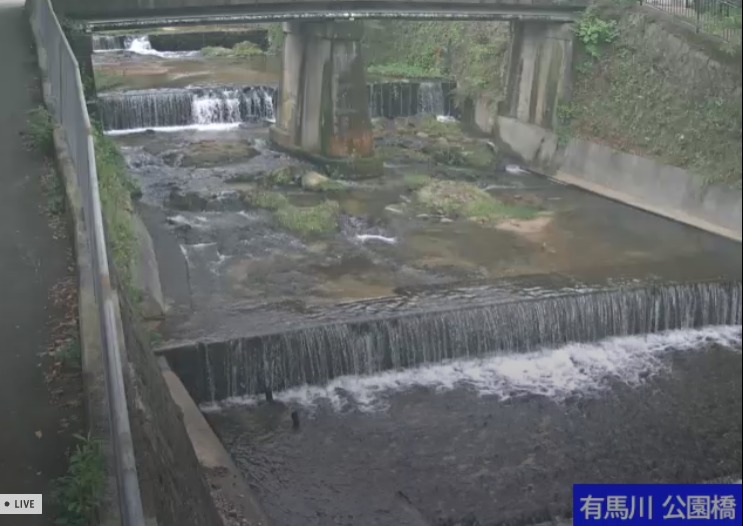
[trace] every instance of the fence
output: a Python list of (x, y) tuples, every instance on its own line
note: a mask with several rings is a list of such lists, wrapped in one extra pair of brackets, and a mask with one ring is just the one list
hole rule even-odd
[(144, 526), (144, 521), (123, 378), (119, 325), (118, 297), (111, 285), (95, 158), (93, 134), (83, 92), (83, 86), (78, 65), (49, 0), (28, 0), (29, 13), (39, 47), (44, 49), (43, 55), (51, 91), (50, 111), (64, 133), (80, 191), (94, 274), (94, 294), (100, 320), (106, 387), (121, 519), (123, 526)]
[(645, 5), (669, 13), (678, 19), (694, 27), (697, 32), (708, 34), (734, 44), (741, 44), (741, 2), (733, 0), (640, 0)]

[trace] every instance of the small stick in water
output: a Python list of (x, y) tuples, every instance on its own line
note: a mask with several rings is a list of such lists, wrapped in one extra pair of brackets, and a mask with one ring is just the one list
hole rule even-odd
[(291, 412), (292, 423), (293, 425), (293, 429), (298, 430), (300, 427), (300, 423), (299, 414), (298, 410), (295, 410)]
[(268, 402), (273, 402), (273, 394), (271, 389), (270, 388), (266, 388), (265, 391), (265, 395), (267, 403)]

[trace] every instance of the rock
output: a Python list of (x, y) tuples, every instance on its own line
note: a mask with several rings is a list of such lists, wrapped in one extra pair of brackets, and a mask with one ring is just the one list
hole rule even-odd
[(428, 214), (422, 213), (415, 216), (419, 219), (429, 219), (430, 217), (430, 215)]
[(301, 185), (303, 189), (308, 190), (319, 190), (328, 185), (330, 179), (326, 176), (315, 171), (311, 171), (303, 175), (301, 179)]
[(416, 136), (420, 138), (425, 139), (429, 138), (429, 136), (427, 133), (423, 132), (419, 132), (415, 134), (417, 135)]
[(442, 217), (440, 220), (440, 223), (452, 223), (455, 222), (451, 219), (446, 217)]

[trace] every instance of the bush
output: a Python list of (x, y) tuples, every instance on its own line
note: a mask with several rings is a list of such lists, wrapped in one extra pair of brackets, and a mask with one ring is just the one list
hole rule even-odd
[(277, 192), (263, 191), (259, 191), (249, 197), (249, 201), (253, 206), (269, 210), (276, 210), (285, 206), (288, 206), (289, 202), (285, 196)]
[(613, 20), (609, 21), (601, 19), (594, 13), (589, 10), (578, 20), (574, 30), (578, 38), (581, 42), (590, 56), (597, 58), (601, 55), (601, 50), (602, 46), (612, 43), (618, 37), (618, 29), (617, 22)]
[(60, 526), (86, 526), (92, 524), (102, 499), (105, 481), (104, 459), (100, 443), (90, 438), (77, 435), (79, 442), (69, 459), (69, 466), (66, 474), (56, 480), (53, 499), (59, 509), (56, 524)]
[(257, 55), (260, 55), (264, 53), (260, 47), (254, 43), (249, 41), (244, 41), (234, 45), (232, 49), (218, 46), (209, 46), (201, 49), (201, 54), (206, 57), (231, 57), (244, 58)]

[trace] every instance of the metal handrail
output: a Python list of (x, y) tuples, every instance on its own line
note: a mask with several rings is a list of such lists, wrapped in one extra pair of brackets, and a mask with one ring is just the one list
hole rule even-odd
[(110, 278), (107, 249), (97, 173), (93, 134), (85, 100), (82, 81), (78, 64), (49, 0), (28, 0), (31, 18), (39, 44), (44, 49), (51, 94), (50, 111), (64, 133), (82, 197), (83, 210), (92, 257), (94, 292), (100, 322), (105, 380), (109, 406), (109, 417), (122, 526), (145, 526), (144, 517), (133, 445), (123, 374), (118, 296)]
[(668, 13), (678, 20), (693, 27), (699, 33), (703, 33), (733, 43), (741, 44), (741, 0), (640, 0), (643, 5)]

